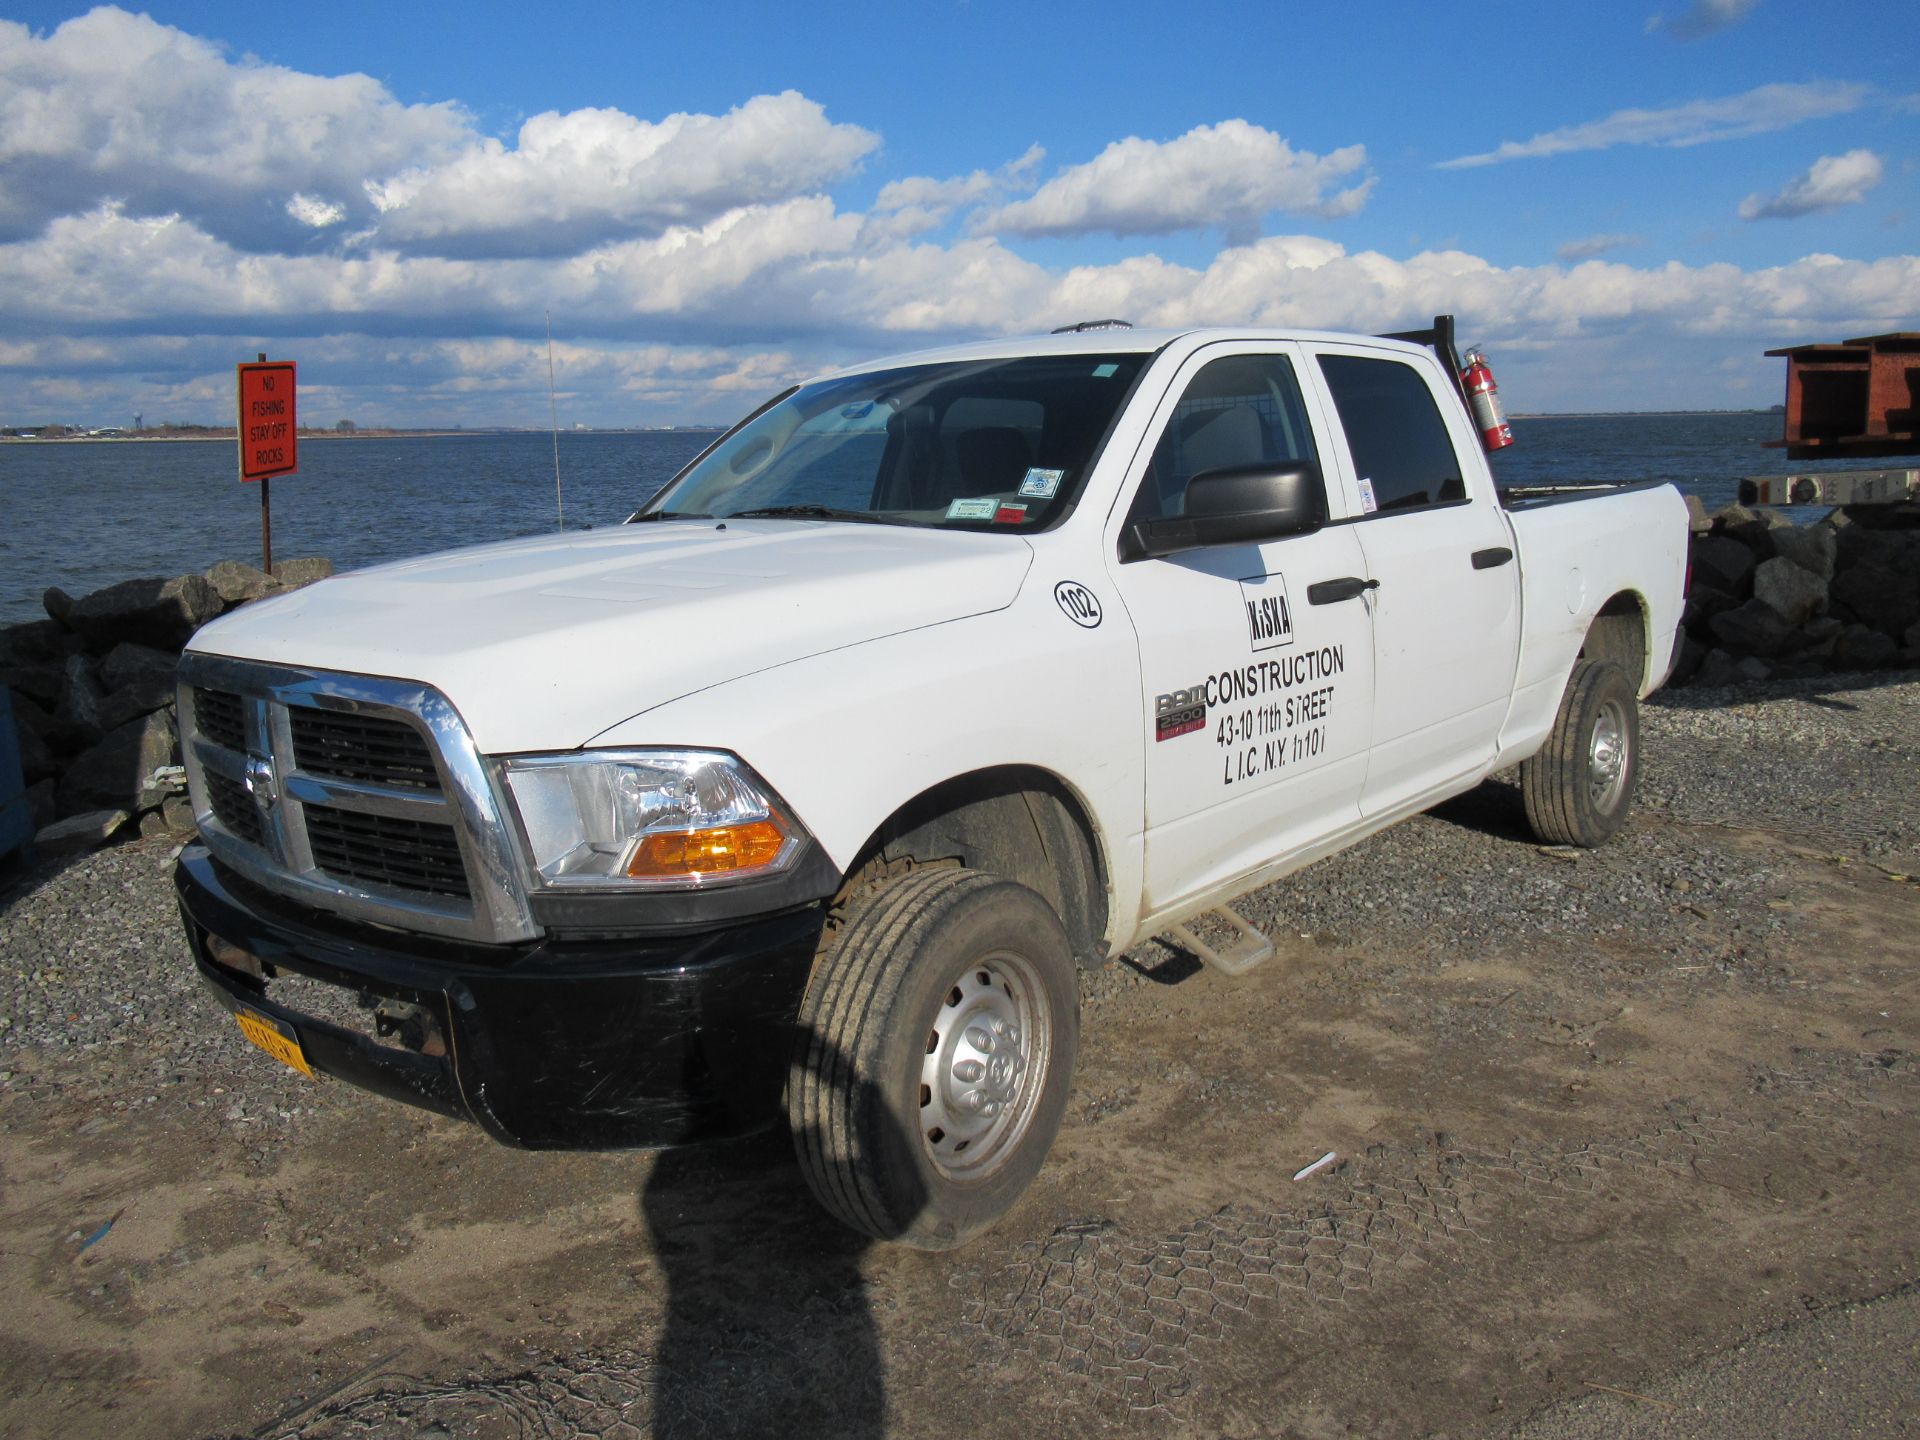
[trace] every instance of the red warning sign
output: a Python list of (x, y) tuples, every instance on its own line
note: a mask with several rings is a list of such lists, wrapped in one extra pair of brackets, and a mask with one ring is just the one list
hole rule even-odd
[(237, 366), (238, 392), (238, 428), (241, 481), (248, 482), (293, 472), (297, 469), (296, 364), (289, 362), (243, 363)]

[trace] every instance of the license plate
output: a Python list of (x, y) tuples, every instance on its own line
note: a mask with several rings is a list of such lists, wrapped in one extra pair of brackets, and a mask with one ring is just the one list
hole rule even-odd
[(281, 1062), (311, 1077), (314, 1073), (305, 1057), (299, 1041), (292, 1027), (262, 1013), (242, 1009), (233, 1012), (237, 1023), (244, 1036), (260, 1049)]

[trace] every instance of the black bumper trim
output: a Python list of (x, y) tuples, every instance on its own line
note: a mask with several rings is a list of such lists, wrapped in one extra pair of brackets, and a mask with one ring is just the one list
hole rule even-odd
[[(479, 946), (340, 923), (258, 892), (194, 845), (184, 852), (174, 874), (183, 918), (200, 975), (230, 1008), (248, 1005), (294, 1027), (313, 1068), (389, 1098), (478, 1123), (505, 1143), (532, 1148), (654, 1147), (738, 1135), (778, 1121), (794, 1023), (825, 915), (816, 905), (690, 934), (529, 943), (518, 947)], [(280, 1003), (272, 996), (278, 972), (290, 972), (360, 995), (422, 1006), (446, 1038), (446, 1056), (431, 1057), (375, 1041)], [(257, 958), (267, 969), (263, 980), (216, 962), (208, 938), (215, 937)]]

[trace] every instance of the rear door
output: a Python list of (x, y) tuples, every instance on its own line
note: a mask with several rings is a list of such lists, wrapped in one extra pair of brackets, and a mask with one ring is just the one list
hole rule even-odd
[[(1120, 563), (1118, 535), (1136, 520), (1182, 513), (1186, 486), (1196, 472), (1298, 458), (1324, 462), (1323, 421), (1298, 382), (1302, 353), (1292, 343), (1237, 343), (1205, 346), (1184, 364), (1155, 415), (1106, 532), (1112, 577), (1137, 637), (1143, 693), (1146, 908), (1161, 912), (1356, 822), (1373, 712), (1371, 626), (1364, 592), (1315, 603), (1310, 592), (1323, 581), (1363, 578), (1365, 561), (1353, 526), (1340, 525), (1259, 544), (1230, 544)], [(1331, 514), (1345, 509), (1335, 494)]]
[(1353, 527), (1373, 581), (1374, 703), (1372, 753), (1361, 799), (1363, 815), (1380, 814), (1490, 764), (1512, 693), (1519, 639), (1519, 572), (1508, 522), (1492, 491), (1464, 407), (1434, 365), (1413, 363), (1402, 351), (1318, 343), (1308, 346), (1334, 421), (1333, 452), (1360, 504)]

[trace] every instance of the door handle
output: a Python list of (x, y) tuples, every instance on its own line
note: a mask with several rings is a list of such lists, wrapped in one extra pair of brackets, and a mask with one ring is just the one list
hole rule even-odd
[(1378, 588), (1380, 583), (1376, 578), (1343, 577), (1311, 584), (1307, 588), (1308, 601), (1314, 605), (1334, 603), (1351, 599)]
[(1471, 562), (1474, 569), (1479, 570), (1494, 568), (1509, 563), (1514, 557), (1514, 553), (1509, 547), (1495, 547), (1472, 552)]

